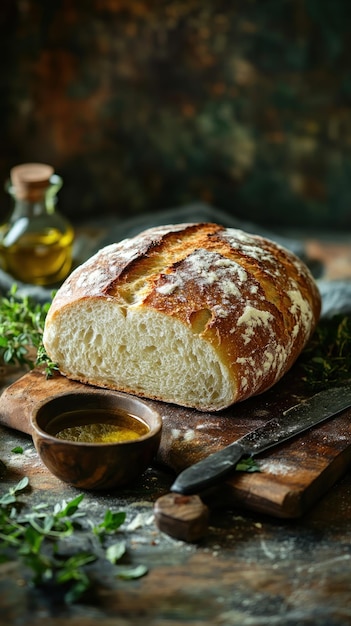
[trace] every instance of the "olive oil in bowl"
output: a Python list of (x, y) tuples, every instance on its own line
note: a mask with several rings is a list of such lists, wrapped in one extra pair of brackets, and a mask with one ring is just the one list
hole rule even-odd
[(160, 444), (162, 427), (162, 417), (157, 411), (139, 398), (118, 392), (85, 388), (83, 385), (81, 391), (63, 392), (43, 400), (31, 414), (32, 435), (34, 444), (41, 460), (56, 477), (78, 488), (100, 490), (121, 488), (137, 479), (148, 466), (156, 454)]
[(107, 413), (106, 410), (98, 409), (93, 409), (88, 414), (85, 410), (63, 413), (58, 419), (54, 421), (50, 428), (51, 434), (60, 439), (71, 441), (89, 443), (114, 443), (134, 440), (148, 433), (149, 428), (143, 421), (136, 417), (123, 412), (115, 412)]

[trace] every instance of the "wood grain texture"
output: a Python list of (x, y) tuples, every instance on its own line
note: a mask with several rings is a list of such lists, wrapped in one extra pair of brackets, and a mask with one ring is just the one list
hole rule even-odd
[[(257, 457), (257, 462), (261, 471), (256, 473), (236, 472), (211, 495), (211, 505), (224, 506), (232, 505), (282, 518), (294, 518), (302, 515), (342, 476), (351, 462), (351, 434), (350, 409), (319, 426)], [(205, 456), (222, 448), (247, 432), (260, 426), (279, 412), (292, 406), (304, 397), (294, 371), (267, 393), (231, 407), (220, 413), (204, 413), (158, 402), (144, 401), (158, 409), (163, 418), (163, 431), (157, 461), (177, 473)], [(30, 414), (36, 405), (45, 398), (72, 390), (85, 392), (86, 386), (59, 376), (47, 380), (39, 370), (33, 370), (5, 389), (1, 397), (0, 422), (4, 425), (30, 434)]]

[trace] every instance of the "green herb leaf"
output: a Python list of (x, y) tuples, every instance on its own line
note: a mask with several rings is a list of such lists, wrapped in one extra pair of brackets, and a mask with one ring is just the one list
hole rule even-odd
[(261, 470), (252, 457), (247, 457), (249, 458), (244, 458), (239, 461), (236, 466), (236, 471), (242, 471), (250, 473), (256, 472), (260, 472)]
[(23, 454), (23, 450), (24, 451), (22, 447), (21, 446), (18, 446), (14, 447), (11, 451), (12, 453), (19, 454)]
[(114, 564), (125, 554), (126, 550), (126, 546), (125, 542), (121, 541), (120, 541), (109, 546), (106, 551), (106, 558), (113, 564)]
[(8, 504), (16, 502), (16, 494), (21, 491), (22, 491), (27, 487), (29, 483), (29, 478), (25, 477), (14, 487), (9, 489), (9, 491), (2, 496), (0, 498), (0, 506), (8, 506)]
[(81, 575), (80, 568), (81, 568), (93, 562), (97, 559), (96, 555), (89, 553), (85, 552), (81, 552), (74, 555), (63, 562), (61, 569), (57, 577), (57, 581), (60, 583), (64, 583), (73, 580), (81, 580)]
[(24, 555), (33, 553), (34, 554), (38, 554), (40, 550), (42, 543), (44, 539), (44, 535), (42, 534), (31, 526), (26, 528), (24, 535), (25, 542), (21, 547), (20, 554)]
[(23, 477), (17, 484), (15, 488), (14, 489), (14, 493), (18, 493), (19, 491), (23, 491), (29, 485), (29, 481), (28, 477)]
[(84, 494), (80, 494), (75, 498), (67, 503), (66, 502), (62, 503), (62, 505), (56, 513), (57, 517), (59, 518), (67, 516), (71, 517), (71, 516), (75, 515), (79, 507), (79, 506), (84, 498)]
[(105, 514), (104, 520), (102, 525), (106, 532), (115, 532), (124, 522), (127, 515), (123, 512), (112, 512), (111, 510), (107, 510)]
[(126, 568), (122, 569), (117, 573), (117, 577), (121, 578), (126, 580), (137, 579), (142, 577), (148, 573), (148, 568), (143, 565), (139, 565), (135, 567)]
[(94, 526), (93, 529), (94, 534), (102, 540), (106, 534), (110, 534), (116, 532), (119, 528), (125, 521), (126, 515), (124, 512), (112, 512), (111, 510), (107, 510), (105, 514), (104, 520), (99, 524)]

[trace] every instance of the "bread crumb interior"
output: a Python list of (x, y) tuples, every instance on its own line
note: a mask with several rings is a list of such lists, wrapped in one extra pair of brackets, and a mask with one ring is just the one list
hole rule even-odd
[(197, 320), (192, 331), (179, 321), (155, 311), (139, 310), (132, 305), (120, 307), (113, 301), (97, 300), (80, 303), (79, 316), (75, 307), (62, 311), (54, 333), (46, 332), (46, 343), (49, 349), (53, 350), (62, 372), (69, 371), (69, 377), (100, 386), (132, 392), (146, 397), (161, 398), (166, 401), (182, 405), (217, 410), (231, 404), (235, 397), (235, 390), (227, 369), (219, 360), (214, 348), (202, 339), (198, 332), (203, 325), (203, 319)]

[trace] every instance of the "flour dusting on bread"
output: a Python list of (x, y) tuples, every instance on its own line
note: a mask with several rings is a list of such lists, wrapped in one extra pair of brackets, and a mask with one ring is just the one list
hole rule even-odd
[(73, 272), (56, 294), (46, 320), (44, 335), (44, 345), (50, 357), (57, 362), (62, 373), (71, 378), (86, 383), (199, 409), (216, 411), (269, 389), (288, 371), (308, 341), (317, 323), (320, 312), (320, 297), (314, 280), (305, 264), (288, 250), (265, 238), (215, 224), (179, 224), (152, 228), (133, 238), (105, 247)]

